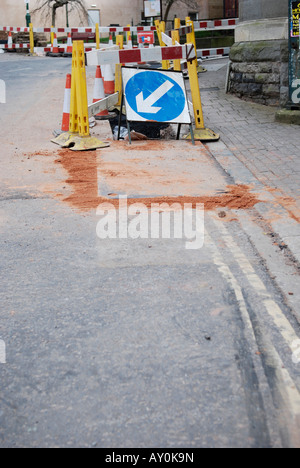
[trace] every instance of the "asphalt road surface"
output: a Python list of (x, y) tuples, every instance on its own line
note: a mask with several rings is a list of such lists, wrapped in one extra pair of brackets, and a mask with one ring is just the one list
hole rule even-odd
[[(199, 144), (194, 148), (186, 141), (134, 143), (131, 149), (127, 143), (112, 143), (110, 148), (82, 154), (61, 150), (51, 142), (52, 130), (59, 127), (62, 112), (65, 76), (70, 70), (70, 59), (33, 58), (4, 54), (0, 58), (0, 78), (7, 83), (7, 103), (0, 105), (1, 156), (0, 211), (1, 278), (0, 283), (0, 338), (2, 345), (0, 369), (0, 447), (178, 447), (300, 447), (300, 391), (299, 326), (299, 265), (286, 250), (274, 246), (275, 235), (257, 214), (257, 203), (268, 203), (268, 194), (244, 188), (243, 196), (250, 202), (245, 206), (228, 205), (226, 197), (237, 184), (218, 164), (207, 146)], [(151, 238), (150, 233), (142, 238), (99, 238), (101, 215), (97, 207), (107, 196), (115, 201), (120, 194), (136, 201), (164, 197), (197, 197), (205, 204), (204, 246), (190, 250), (191, 238)], [(94, 70), (88, 69), (88, 84), (92, 85)], [(216, 197), (223, 197), (224, 203), (216, 203)], [(194, 235), (202, 233), (202, 223)]]

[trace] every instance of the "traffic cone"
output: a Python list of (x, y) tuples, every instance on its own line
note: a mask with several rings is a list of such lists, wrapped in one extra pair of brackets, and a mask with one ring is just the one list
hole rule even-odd
[(53, 54), (59, 54), (59, 50), (58, 45), (57, 36), (55, 32), (54, 37), (52, 51)]
[(114, 45), (112, 36), (110, 33), (109, 40), (109, 46), (113, 46)]
[(104, 90), (105, 94), (110, 94), (108, 95), (114, 94), (115, 90), (115, 85), (114, 78), (112, 70), (111, 65), (107, 64), (104, 69), (103, 75), (104, 85)]
[(67, 54), (71, 54), (72, 56), (73, 47), (72, 42), (71, 33), (68, 33), (67, 46), (66, 54), (67, 52)]
[[(104, 85), (100, 66), (97, 66), (94, 86), (93, 99), (93, 103), (97, 102), (105, 98)], [(95, 118), (99, 117), (101, 118), (106, 117), (109, 115), (108, 110), (104, 110), (95, 116)]]
[(64, 132), (68, 132), (69, 131), (70, 111), (71, 91), (71, 74), (67, 74), (66, 79), (66, 83), (64, 99), (63, 113), (62, 124), (61, 130)]
[(127, 47), (128, 49), (132, 49), (132, 41), (131, 34), (128, 35)]
[(57, 37), (56, 33), (54, 33), (54, 37), (53, 42), (51, 49), (51, 53), (50, 51), (47, 55), (49, 55), (51, 57), (60, 57), (64, 54), (62, 53), (60, 53), (59, 48)]
[(8, 48), (11, 49), (12, 49), (13, 43), (12, 39), (12, 35), (11, 30), (8, 35)]

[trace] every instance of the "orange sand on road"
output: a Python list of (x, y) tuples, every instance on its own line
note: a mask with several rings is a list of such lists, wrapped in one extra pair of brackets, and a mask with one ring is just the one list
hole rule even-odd
[[(102, 203), (109, 202), (118, 208), (119, 204), (119, 199), (106, 198), (98, 196), (98, 170), (97, 153), (93, 151), (78, 153), (63, 149), (58, 151), (59, 157), (55, 162), (59, 164), (68, 172), (69, 176), (66, 181), (72, 187), (73, 193), (63, 200), (79, 211), (88, 211), (96, 208)], [(135, 203), (142, 203), (148, 207), (155, 203), (166, 203), (170, 204), (174, 203), (185, 204), (192, 204), (194, 208), (198, 204), (204, 204), (206, 210), (214, 210), (218, 208), (243, 209), (248, 209), (254, 207), (259, 201), (255, 194), (251, 193), (251, 188), (243, 185), (229, 186), (220, 195), (210, 196), (192, 196), (132, 198), (128, 198), (128, 206)], [(136, 178), (136, 173), (131, 176)]]

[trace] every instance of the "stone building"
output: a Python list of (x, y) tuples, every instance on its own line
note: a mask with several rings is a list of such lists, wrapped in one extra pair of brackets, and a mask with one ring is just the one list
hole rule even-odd
[(231, 50), (230, 57), (232, 61), (229, 86), (231, 92), (242, 98), (273, 106), (284, 106), (288, 100), (288, 58), (289, 54), (288, 47), (288, 18), (289, 0), (276, 1), (272, 0), (240, 0), (239, 10), (240, 23), (235, 32), (235, 43)]

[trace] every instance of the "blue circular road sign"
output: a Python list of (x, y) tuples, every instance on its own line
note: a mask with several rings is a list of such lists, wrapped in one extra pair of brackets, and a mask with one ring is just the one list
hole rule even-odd
[(126, 100), (131, 109), (142, 118), (150, 121), (163, 122), (168, 122), (173, 121), (182, 114), (186, 105), (186, 94), (180, 85), (170, 77), (162, 72), (153, 70), (141, 71), (137, 73), (128, 80), (125, 89)]

